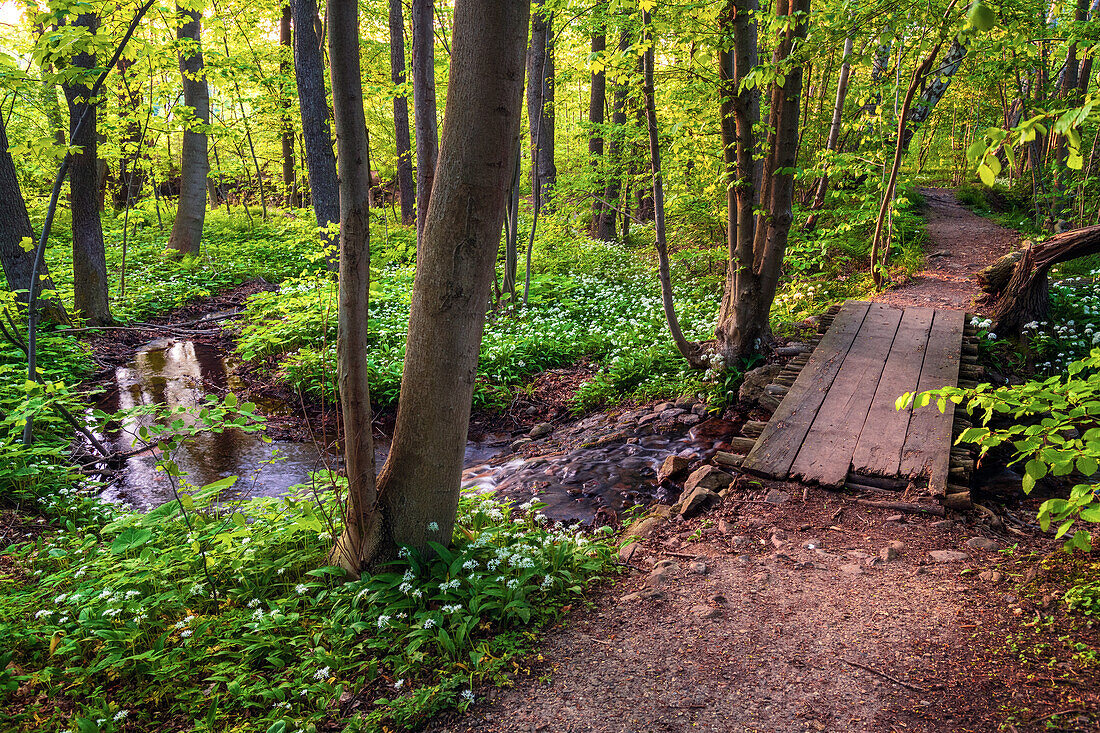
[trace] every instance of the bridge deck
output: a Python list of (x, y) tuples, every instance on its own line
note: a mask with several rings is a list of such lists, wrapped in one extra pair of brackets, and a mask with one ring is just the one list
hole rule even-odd
[(902, 394), (958, 384), (965, 315), (962, 311), (909, 308), (902, 310), (875, 303), (849, 301), (842, 307), (742, 464), (745, 470), (775, 478), (792, 478), (829, 487), (843, 486), (849, 475), (903, 479), (925, 485), (933, 495), (943, 495), (946, 488), (951, 450), (953, 409), (941, 413), (934, 405), (918, 410), (895, 410), (895, 400)]

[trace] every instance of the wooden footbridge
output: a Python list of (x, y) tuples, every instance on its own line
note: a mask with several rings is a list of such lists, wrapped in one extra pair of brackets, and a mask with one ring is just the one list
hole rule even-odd
[(930, 495), (946, 505), (961, 509), (969, 504), (969, 474), (974, 459), (965, 448), (952, 448), (953, 436), (966, 425), (963, 414), (956, 416), (953, 404), (942, 414), (934, 403), (918, 410), (896, 408), (896, 399), (903, 394), (962, 384), (970, 387), (981, 374), (977, 364), (977, 336), (963, 311), (911, 308), (899, 309), (875, 303), (850, 301), (827, 314), (811, 351), (794, 358), (766, 391), (782, 398), (742, 462), (742, 470), (773, 478), (798, 480), (824, 487), (895, 491)]

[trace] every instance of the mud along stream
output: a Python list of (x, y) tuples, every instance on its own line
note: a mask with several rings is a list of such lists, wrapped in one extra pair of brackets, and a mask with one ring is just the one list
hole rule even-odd
[[(467, 444), (463, 485), (466, 491), (494, 492), (501, 498), (523, 501), (534, 498), (547, 504), (546, 514), (553, 520), (590, 522), (597, 514), (607, 518), (634, 504), (647, 503), (661, 493), (656, 484), (656, 468), (670, 452), (698, 459), (722, 446), (723, 438), (734, 433), (735, 425), (725, 420), (706, 420), (690, 411), (690, 404), (665, 405), (613, 415), (596, 414), (576, 422), (541, 428), (548, 433), (535, 440), (526, 439), (529, 427), (506, 433), (485, 435)], [(311, 473), (326, 468), (339, 469), (339, 456), (312, 443), (264, 439), (262, 432), (247, 433), (232, 427), (221, 433), (203, 433), (183, 444), (172, 456), (191, 486), (201, 486), (231, 475), (239, 479), (223, 499), (283, 495), (296, 486), (309, 483)], [(213, 345), (183, 339), (161, 338), (140, 346), (129, 363), (116, 369), (113, 382), (98, 405), (106, 413), (147, 403), (172, 407), (200, 405), (207, 394), (244, 393), (247, 387), (234, 374), (234, 364)], [(174, 498), (171, 479), (156, 468), (158, 457), (153, 450), (129, 457), (101, 496), (145, 511)], [(104, 436), (120, 454), (132, 450), (140, 422), (134, 418)], [(253, 393), (248, 396), (266, 416), (289, 415), (292, 407)], [(376, 458), (380, 467), (388, 451), (389, 437), (376, 430)], [(646, 419), (660, 414), (667, 418), (670, 420)]]

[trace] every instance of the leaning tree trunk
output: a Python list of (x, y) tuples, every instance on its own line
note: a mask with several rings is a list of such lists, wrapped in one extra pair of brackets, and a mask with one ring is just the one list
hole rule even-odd
[(455, 7), (451, 74), (437, 174), (421, 242), (411, 306), (407, 349), (392, 449), (379, 477), (378, 490), (386, 545), (374, 563), (385, 562), (400, 545), (426, 551), (429, 542), (450, 543), (458, 499), (477, 363), (519, 133), (524, 72), (524, 47), (530, 4), (524, 0), (457, 0)]
[(376, 509), (375, 470), (368, 377), (368, 311), (370, 266), (369, 231), (370, 165), (359, 60), (358, 3), (354, 0), (329, 0), (327, 11), (327, 28), (333, 96), (333, 106), (338, 145), (341, 208), (340, 215), (339, 300), (337, 357), (345, 471), (348, 481), (343, 532), (332, 552), (331, 559), (354, 575), (358, 574), (365, 559), (374, 556), (381, 538), (379, 517)]
[[(599, 71), (591, 72), (588, 122), (590, 126), (589, 139), (589, 162), (593, 172), (592, 185), (597, 194), (592, 205), (592, 218), (589, 229), (592, 236), (600, 238), (600, 224), (606, 204), (599, 199), (603, 192), (600, 173), (602, 159), (604, 152), (603, 124), (606, 99), (606, 74), (602, 67)], [(601, 57), (606, 47), (605, 29), (601, 26), (592, 36), (590, 48), (593, 57), (603, 63)]]
[(541, 213), (549, 204), (556, 181), (555, 148), (553, 31), (552, 27), (553, 13), (545, 9), (545, 0), (534, 0), (532, 16), (530, 49), (527, 58), (527, 103), (531, 145), (531, 179), (533, 208)]
[[(89, 99), (90, 87), (78, 78), (66, 83), (63, 87), (70, 111), (70, 141), (73, 146), (79, 146), (80, 152), (73, 156), (70, 171), (73, 255), (74, 301), (74, 312), (92, 325), (103, 325), (112, 322), (108, 297), (108, 285), (104, 241), (100, 216), (99, 181), (95, 100)], [(97, 64), (92, 53), (82, 53), (73, 57), (72, 66), (91, 76)], [(86, 27), (93, 36), (98, 31), (99, 19), (93, 14), (83, 14), (76, 18), (74, 25)], [(79, 135), (73, 135), (86, 109), (88, 120), (79, 128)]]
[[(295, 168), (295, 130), (291, 115), (291, 95), (288, 84), (284, 82), (280, 101), (281, 109), (280, 123), (281, 129), (282, 163), (284, 198), (287, 206), (297, 209), (301, 204), (298, 193)], [(291, 27), (292, 15), (291, 7), (287, 5), (282, 8), (279, 27), (280, 33), (280, 43), (282, 54), (280, 58), (280, 75), (283, 80), (288, 79), (293, 56)]]
[[(2, 114), (0, 117), (0, 200), (6, 203), (0, 207), (0, 259), (9, 290), (20, 291), (16, 301), (25, 305), (31, 284), (34, 255), (34, 247), (29, 245), (34, 241), (34, 233), (19, 185)], [(43, 299), (40, 294), (43, 290), (53, 290), (45, 262), (41, 262), (39, 269), (40, 276), (37, 284), (39, 311), (43, 318), (61, 323), (68, 323), (68, 316), (62, 304), (54, 297)]]
[[(825, 147), (826, 155), (837, 152), (838, 147), (839, 135), (851, 72), (851, 57), (853, 49), (853, 40), (850, 36), (845, 40), (842, 64), (840, 70), (837, 91), (831, 120)], [(829, 165), (827, 157), (822, 173), (818, 180), (815, 190), (814, 198), (810, 207), (812, 212), (805, 225), (805, 229), (810, 232), (814, 229), (818, 216), (817, 212), (823, 207), (828, 187), (829, 173)]]
[(920, 97), (908, 112), (902, 143), (902, 153), (906, 152), (919, 125), (928, 119), (935, 107), (945, 94), (954, 76), (960, 67), (968, 51), (967, 43), (970, 37), (960, 33), (953, 41), (944, 56), (934, 67), (934, 73), (930, 73), (931, 81), (926, 78), (921, 78), (921, 83), (925, 85)]
[(208, 142), (206, 130), (209, 124), (209, 92), (205, 75), (201, 45), (200, 11), (196, 10), (185, 10), (177, 4), (178, 22), (177, 36), (180, 42), (179, 64), (183, 80), (184, 105), (191, 108), (193, 117), (188, 122), (183, 134), (180, 191), (176, 216), (167, 247), (183, 255), (195, 255), (199, 253), (206, 209), (207, 179), (209, 173)]
[(644, 103), (651, 165), (655, 228), (655, 244), (658, 256), (659, 276), (663, 308), (672, 338), (677, 348), (693, 368), (706, 368), (701, 356), (700, 344), (687, 341), (680, 326), (674, 303), (666, 238), (663, 173), (662, 173), (654, 86), (655, 45), (649, 10), (643, 10), (642, 19), (648, 41), (643, 58), (644, 70)]
[(395, 92), (393, 102), (397, 164), (397, 177), (400, 202), (401, 220), (403, 224), (408, 225), (415, 223), (415, 196), (410, 135), (408, 100), (407, 94), (403, 91), (406, 80), (403, 8), (401, 0), (389, 0), (389, 22), (391, 82), (399, 91)]
[(418, 247), (423, 235), (423, 229), (430, 202), (438, 155), (437, 108), (435, 81), (433, 28), (434, 24), (434, 0), (412, 0), (411, 7), (412, 39), (412, 64), (417, 169), (416, 174), (416, 196)]
[[(309, 179), (308, 188), (318, 227), (327, 227), (340, 221), (341, 205), (335, 158), (333, 154), (331, 134), (328, 119), (328, 106), (320, 41), (320, 23), (316, 0), (291, 0), (296, 83), (302, 120), (302, 142)], [(337, 257), (329, 256), (330, 267), (337, 265)]]

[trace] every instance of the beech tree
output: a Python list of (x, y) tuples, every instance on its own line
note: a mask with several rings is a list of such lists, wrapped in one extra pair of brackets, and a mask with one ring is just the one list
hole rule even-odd
[(556, 183), (554, 110), (555, 76), (553, 45), (553, 12), (545, 8), (545, 0), (534, 0), (531, 25), (530, 45), (527, 57), (527, 104), (531, 146), (531, 180), (533, 208), (540, 212), (549, 204), (551, 193)]
[(437, 111), (433, 33), (434, 23), (434, 0), (411, 0), (411, 10), (412, 42), (411, 46), (416, 147), (416, 197), (418, 245), (422, 237), (424, 225), (431, 196), (438, 154)]
[[(293, 23), (292, 39), (294, 50), (296, 83), (301, 115), (306, 167), (308, 172), (310, 198), (318, 226), (323, 228), (340, 221), (340, 197), (335, 157), (333, 153), (331, 132), (328, 121), (328, 106), (320, 39), (320, 22), (316, 0), (290, 0)], [(335, 265), (337, 259), (333, 258), (329, 261)]]
[[(365, 351), (358, 351), (356, 372), (340, 371), (341, 403), (346, 412), (349, 398), (357, 411), (357, 421), (344, 416), (345, 440), (357, 440), (358, 457), (348, 456), (349, 493), (346, 526), (333, 557), (353, 574), (391, 559), (400, 545), (425, 550), (431, 540), (447, 545), (453, 532), (478, 357), (518, 140), (524, 72), (524, 46), (530, 6), (527, 1), (459, 0), (455, 4), (451, 72), (437, 172), (419, 247), (399, 405), (391, 451), (375, 485), (369, 467), (370, 418), (365, 398)], [(365, 290), (360, 279), (341, 280), (340, 352), (366, 343)], [(334, 97), (349, 100), (356, 92), (342, 87), (353, 74), (337, 77), (338, 51), (346, 52), (354, 34), (353, 11), (333, 12), (335, 5), (357, 7), (351, 0), (337, 0), (329, 7), (330, 39), (332, 57)], [(352, 141), (340, 133), (341, 161), (354, 153), (344, 149)], [(357, 54), (349, 54), (354, 65), (358, 75)]]
[(727, 201), (729, 266), (716, 332), (718, 348), (729, 365), (741, 356), (756, 352), (770, 335), (770, 308), (775, 296), (792, 220), (793, 179), (798, 137), (799, 108), (803, 68), (794, 55), (799, 42), (806, 37), (810, 0), (776, 0), (775, 15), (790, 18), (773, 50), (772, 63), (778, 74), (769, 89), (768, 135), (762, 174), (758, 180), (754, 158), (759, 122), (759, 88), (745, 82), (758, 60), (757, 0), (729, 0), (721, 17), (721, 30), (729, 39), (728, 50), (720, 54), (719, 65), (725, 84), (722, 121), (727, 181), (732, 195)]
[(185, 6), (177, 3), (177, 36), (179, 43), (179, 64), (182, 80), (185, 111), (177, 108), (176, 113), (187, 114), (181, 154), (181, 176), (179, 202), (176, 216), (167, 247), (183, 255), (187, 254), (196, 255), (199, 251), (206, 211), (207, 179), (210, 168), (208, 154), (207, 128), (210, 120), (209, 91), (206, 79), (201, 46), (201, 6)]
[[(94, 78), (96, 63), (94, 51), (84, 50), (71, 59), (72, 66), (82, 72), (63, 85), (70, 113), (70, 142), (80, 150), (73, 155), (69, 173), (71, 197), (73, 256), (74, 313), (93, 325), (104, 325), (113, 322), (109, 306), (107, 272), (102, 224), (100, 218), (98, 140), (95, 101), (91, 96), (89, 79)], [(89, 48), (99, 26), (99, 17), (93, 13), (84, 13), (74, 18), (72, 26), (85, 29), (88, 35), (83, 40), (84, 48)], [(87, 108), (87, 122), (76, 129)]]

